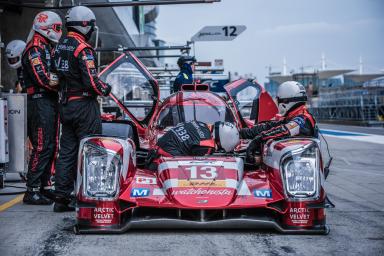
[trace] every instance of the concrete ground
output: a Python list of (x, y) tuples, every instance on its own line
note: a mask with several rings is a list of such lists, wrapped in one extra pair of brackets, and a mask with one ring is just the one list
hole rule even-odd
[[(0, 255), (122, 255), (185, 255), (345, 255), (384, 255), (384, 145), (381, 140), (370, 142), (351, 140), (342, 136), (331, 136), (327, 138), (334, 160), (326, 186), (331, 200), (336, 204), (336, 208), (327, 211), (327, 220), (331, 230), (329, 236), (299, 235), (283, 235), (269, 231), (246, 231), (238, 230), (216, 231), (180, 231), (166, 230), (132, 231), (123, 235), (86, 235), (76, 236), (72, 231), (72, 227), (75, 221), (73, 213), (66, 213), (56, 214), (52, 212), (52, 206), (30, 206), (17, 203), (20, 199), (16, 196), (0, 196)], [(363, 133), (384, 134), (370, 129), (357, 127), (350, 131)], [(341, 127), (329, 125), (319, 127), (326, 129), (337, 130)]]

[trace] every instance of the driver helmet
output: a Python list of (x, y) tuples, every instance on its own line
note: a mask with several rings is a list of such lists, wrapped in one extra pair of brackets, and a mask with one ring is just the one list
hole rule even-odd
[(286, 115), (287, 112), (298, 103), (304, 103), (308, 100), (307, 99), (306, 91), (304, 87), (301, 83), (294, 81), (288, 81), (281, 84), (278, 89), (277, 96), (277, 100), (279, 112), (282, 116)]
[(37, 14), (33, 22), (32, 30), (39, 33), (40, 34), (49, 40), (55, 43), (57, 43), (59, 40), (62, 34), (62, 21), (60, 17), (57, 13), (50, 11), (44, 11)]
[(179, 57), (179, 58), (177, 62), (178, 67), (179, 65), (180, 70), (184, 64), (185, 63), (186, 63), (190, 65), (194, 64), (196, 62), (196, 58), (193, 56), (183, 56)]
[(66, 22), (66, 26), (69, 30), (73, 29), (78, 32), (85, 36), (86, 40), (88, 41), (91, 37), (92, 34), (95, 29), (96, 25), (96, 18), (92, 10), (84, 6), (77, 6), (72, 8), (67, 12), (67, 13), (65, 17)]
[(214, 136), (215, 142), (219, 149), (224, 149), (225, 152), (229, 152), (233, 151), (240, 141), (239, 132), (237, 128), (233, 123), (225, 122), (216, 122), (214, 126)]
[(24, 41), (20, 40), (14, 40), (10, 42), (9, 42), (7, 46), (6, 47), (6, 55), (8, 63), (10, 67), (16, 69), (21, 67), (21, 57), (24, 50), (26, 46), (26, 44)]

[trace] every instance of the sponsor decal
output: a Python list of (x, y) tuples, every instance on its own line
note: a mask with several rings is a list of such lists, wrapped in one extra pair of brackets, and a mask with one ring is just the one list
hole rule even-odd
[(88, 60), (94, 60), (94, 56), (91, 54), (85, 54), (87, 55), (83, 56), (83, 59)]
[(95, 222), (102, 224), (111, 224), (114, 216), (114, 209), (112, 208), (94, 208), (93, 213), (93, 218)]
[(89, 69), (94, 69), (95, 68), (95, 64), (93, 60), (88, 60), (87, 59), (86, 64)]
[(222, 34), (218, 32), (200, 32), (198, 36), (199, 38), (205, 36), (218, 36)]
[(150, 192), (150, 189), (146, 188), (133, 188), (131, 191), (131, 192), (130, 196), (133, 197), (145, 197), (149, 196)]
[(286, 125), (286, 126), (289, 131), (291, 136), (294, 136), (299, 134), (300, 132), (300, 127), (296, 122), (292, 121), (287, 124)]
[(215, 190), (207, 189), (196, 188), (198, 189), (192, 188), (188, 189), (184, 189), (180, 190), (172, 191), (172, 195), (211, 195), (218, 196), (231, 195), (231, 190), (227, 189), (219, 189)]
[(295, 144), (308, 144), (308, 142), (302, 140), (294, 139), (293, 140), (285, 141), (281, 142), (288, 145)]
[(300, 126), (300, 128), (304, 128), (305, 126), (305, 121), (303, 117), (297, 116), (299, 117), (296, 117), (292, 120)]
[(270, 189), (255, 189), (254, 192), (254, 196), (258, 198), (272, 198), (272, 190)]
[(33, 58), (32, 60), (32, 64), (35, 65), (40, 65), (41, 63), (39, 59), (40, 58)]
[(156, 179), (157, 178), (145, 177), (136, 177), (135, 180), (137, 184), (146, 184), (150, 185), (157, 184)]
[(17, 115), (15, 114), (21, 114), (21, 110), (19, 109), (9, 109), (8, 114), (12, 115), (13, 114)]
[(226, 187), (226, 181), (224, 180), (179, 180), (178, 183), (178, 187)]
[(205, 156), (196, 156), (194, 157), (193, 158), (193, 159), (198, 160), (205, 160), (208, 158)]
[(310, 209), (306, 208), (290, 208), (289, 215), (290, 220), (291, 218), (292, 223), (299, 224), (307, 224), (310, 219)]

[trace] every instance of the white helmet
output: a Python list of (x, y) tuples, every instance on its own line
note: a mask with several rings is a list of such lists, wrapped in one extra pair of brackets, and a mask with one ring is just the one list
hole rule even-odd
[(33, 30), (39, 33), (45, 37), (49, 40), (56, 43), (58, 42), (62, 34), (62, 21), (60, 17), (57, 13), (50, 11), (44, 11), (37, 14), (33, 22), (32, 30)]
[(304, 104), (307, 100), (307, 98), (306, 91), (304, 87), (301, 83), (294, 81), (288, 81), (283, 83), (278, 87), (277, 98), (278, 106), (279, 110), (279, 114), (284, 115), (295, 105), (300, 102), (304, 102)]
[(6, 48), (6, 56), (10, 67), (16, 69), (20, 67), (21, 67), (21, 57), (24, 50), (26, 46), (26, 44), (24, 41), (20, 40), (14, 40), (10, 42), (9, 42)]
[(68, 28), (72, 28), (74, 29), (85, 36), (88, 41), (91, 36), (91, 35), (95, 28), (96, 24), (96, 18), (94, 14), (91, 9), (88, 8), (83, 6), (78, 6), (71, 8), (67, 13), (65, 17), (66, 21), (66, 27)]
[(240, 140), (239, 136), (239, 132), (237, 128), (234, 124), (227, 122), (216, 122), (214, 128), (214, 134), (215, 142), (218, 146), (218, 147), (223, 149), (227, 152), (229, 152), (233, 151), (235, 147), (239, 144)]

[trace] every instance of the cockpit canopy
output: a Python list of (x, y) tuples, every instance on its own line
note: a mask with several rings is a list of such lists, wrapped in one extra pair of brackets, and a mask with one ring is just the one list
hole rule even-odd
[(158, 118), (156, 123), (158, 128), (163, 128), (176, 126), (179, 123), (194, 120), (203, 122), (209, 124), (213, 124), (218, 121), (235, 123), (235, 119), (233, 113), (221, 98), (209, 92), (181, 91), (165, 100), (159, 112)]

